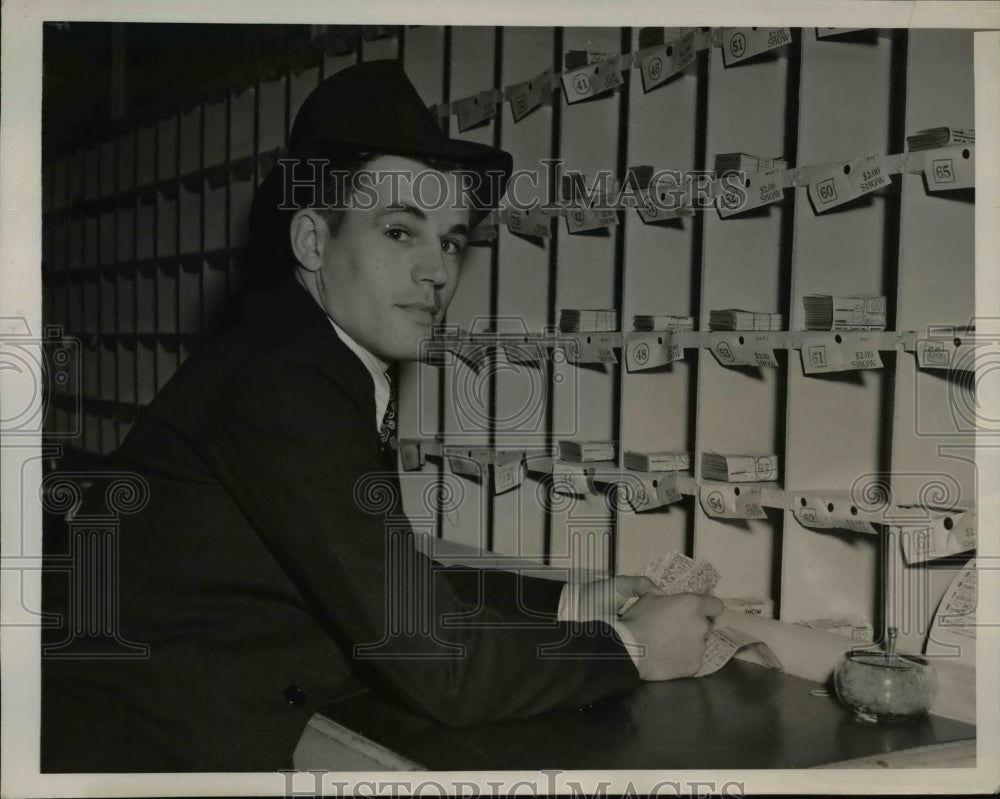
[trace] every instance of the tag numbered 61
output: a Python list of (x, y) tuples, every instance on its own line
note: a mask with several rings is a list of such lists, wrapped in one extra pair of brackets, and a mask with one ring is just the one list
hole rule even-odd
[(961, 145), (926, 152), (924, 172), (928, 188), (931, 192), (971, 188), (975, 185), (975, 168), (974, 145)]

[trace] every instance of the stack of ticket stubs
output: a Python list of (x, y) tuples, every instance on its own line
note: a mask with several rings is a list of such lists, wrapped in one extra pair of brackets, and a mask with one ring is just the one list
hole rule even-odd
[(633, 316), (633, 329), (640, 332), (659, 331), (692, 331), (696, 328), (694, 317), (690, 316), (663, 314), (638, 314)]
[(743, 152), (716, 154), (714, 164), (716, 178), (732, 172), (743, 173), (755, 173), (777, 168), (787, 168), (787, 162), (780, 158), (767, 159), (744, 153)]
[(884, 330), (886, 323), (886, 302), (884, 296), (857, 297), (836, 297), (829, 295), (814, 294), (803, 297), (806, 318), (805, 322), (807, 330)]
[(779, 331), (784, 329), (784, 316), (779, 313), (756, 312), (739, 309), (710, 310), (709, 326), (712, 331), (735, 331), (739, 330), (762, 331)]
[(617, 446), (615, 442), (607, 441), (581, 441), (563, 440), (558, 442), (558, 452), (560, 460), (572, 462), (608, 461), (615, 460), (617, 455)]
[(691, 469), (691, 453), (683, 451), (669, 451), (649, 452), (625, 451), (623, 458), (623, 467), (629, 471), (648, 472), (679, 471)]
[(648, 577), (663, 593), (672, 594), (688, 592), (706, 594), (712, 593), (719, 581), (720, 575), (709, 561), (693, 559), (671, 549), (664, 556), (652, 558), (644, 565), (641, 575)]
[(559, 327), (562, 332), (602, 332), (618, 330), (618, 312), (614, 309), (561, 309)]
[(778, 456), (774, 454), (721, 454), (713, 452), (703, 452), (701, 461), (702, 479), (732, 482), (774, 481), (778, 478)]
[(825, 632), (839, 635), (861, 641), (873, 641), (873, 628), (871, 624), (856, 618), (840, 617), (836, 618), (826, 618), (794, 622), (798, 625)]
[(945, 126), (920, 130), (911, 135), (907, 136), (907, 145), (910, 152), (933, 149), (955, 145), (975, 143), (975, 129), (959, 129)]

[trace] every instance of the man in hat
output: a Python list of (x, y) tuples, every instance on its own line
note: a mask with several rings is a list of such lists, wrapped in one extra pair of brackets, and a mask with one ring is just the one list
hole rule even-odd
[[(322, 83), (306, 100), (291, 131), (288, 154), (320, 175), (321, 192), (300, 203), (301, 187), (282, 167), (260, 187), (252, 216), (255, 226), (277, 234), (270, 255), (290, 276), (248, 310), (243, 321), (187, 361), (146, 410), (108, 465), (138, 475), (148, 487), (149, 504), (121, 521), (117, 539), (119, 628), (105, 658), (44, 660), (42, 767), (44, 771), (257, 771), (287, 768), (307, 720), (324, 704), (371, 687), (389, 691), (407, 704), (451, 726), (581, 707), (630, 690), (642, 679), (668, 679), (696, 672), (719, 600), (695, 595), (660, 596), (645, 578), (621, 577), (574, 587), (506, 572), (440, 567), (418, 552), (400, 509), (394, 446), (395, 362), (417, 358), (432, 326), (441, 320), (456, 288), (463, 249), (475, 224), (499, 199), (512, 166), (508, 153), (445, 137), (396, 62), (371, 62), (342, 71)], [(137, 643), (149, 648), (145, 658), (114, 657), (116, 648)], [(618, 620), (617, 611), (634, 595), (640, 597)]]

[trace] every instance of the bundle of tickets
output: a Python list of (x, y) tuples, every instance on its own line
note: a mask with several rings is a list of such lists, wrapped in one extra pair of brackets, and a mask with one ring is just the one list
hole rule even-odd
[(756, 312), (739, 309), (710, 310), (709, 326), (712, 331), (779, 331), (785, 329), (784, 316), (779, 313)]
[(580, 441), (564, 440), (558, 442), (558, 452), (560, 460), (572, 462), (611, 461), (616, 459), (617, 449), (615, 442), (607, 441)]
[(774, 454), (721, 454), (713, 452), (703, 452), (701, 462), (702, 478), (728, 482), (751, 482), (776, 480), (778, 475), (778, 456)]
[(682, 471), (691, 469), (691, 453), (683, 451), (669, 451), (649, 452), (625, 451), (623, 458), (623, 465), (626, 470), (645, 472)]
[(911, 152), (964, 144), (975, 144), (975, 134), (974, 129), (959, 129), (945, 126), (920, 130), (913, 134), (906, 137), (908, 149)]
[(695, 327), (695, 318), (691, 316), (664, 314), (638, 314), (633, 316), (633, 330), (640, 332), (663, 331), (693, 331)]
[(616, 309), (561, 309), (559, 327), (561, 332), (602, 332), (618, 330), (618, 313)]
[(871, 624), (856, 618), (838, 617), (836, 618), (825, 618), (794, 622), (798, 625), (842, 636), (856, 640), (869, 642), (873, 640), (873, 629)]
[(829, 295), (814, 294), (805, 296), (803, 300), (806, 317), (806, 330), (884, 330), (886, 323), (886, 302), (884, 296), (855, 297), (836, 297)]
[(670, 550), (663, 556), (648, 560), (641, 571), (641, 575), (649, 578), (664, 594), (690, 593), (712, 594), (721, 576), (708, 561), (692, 559), (675, 550)]
[(714, 164), (715, 174), (717, 178), (733, 172), (742, 174), (760, 172), (776, 168), (787, 168), (787, 163), (785, 159), (777, 158), (768, 159), (744, 153), (735, 153), (716, 154)]
[[(649, 559), (644, 566), (641, 575), (649, 578), (661, 592), (670, 595), (688, 592), (706, 594), (712, 594), (721, 577), (710, 562), (690, 558), (674, 550), (670, 550), (662, 557)], [(720, 670), (741, 648), (754, 647), (759, 661), (774, 669), (784, 669), (783, 664), (765, 643), (741, 631), (728, 627), (715, 627), (707, 639), (701, 666), (694, 676), (706, 676)], [(740, 600), (728, 599), (723, 601), (727, 608), (752, 613), (748, 608), (752, 606), (760, 608), (760, 612), (752, 615), (773, 615), (773, 606), (769, 600)], [(623, 615), (638, 598), (632, 597), (620, 608), (619, 615)]]

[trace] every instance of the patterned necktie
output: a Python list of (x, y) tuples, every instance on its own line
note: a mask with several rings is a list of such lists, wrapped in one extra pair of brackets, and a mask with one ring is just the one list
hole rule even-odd
[(385, 456), (394, 453), (397, 447), (397, 395), (396, 384), (390, 371), (384, 372), (390, 387), (389, 398), (379, 431), (380, 442), (379, 447), (381, 454)]

